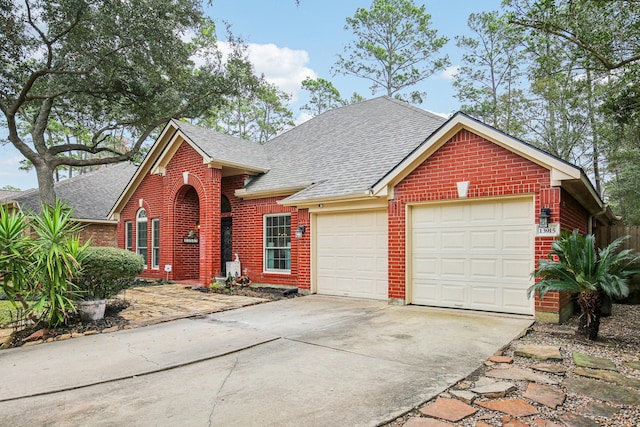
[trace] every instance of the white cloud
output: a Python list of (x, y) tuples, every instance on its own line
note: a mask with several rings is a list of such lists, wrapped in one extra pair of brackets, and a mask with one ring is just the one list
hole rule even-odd
[[(280, 47), (274, 44), (261, 44), (249, 43), (247, 50), (249, 59), (252, 64), (257, 75), (263, 74), (268, 82), (277, 86), (283, 91), (292, 95), (292, 103), (297, 102), (299, 94), (301, 90), (301, 83), (305, 78), (309, 77), (314, 79), (317, 78), (317, 73), (306, 65), (309, 63), (309, 55), (307, 51), (303, 50), (296, 50), (285, 47)], [(223, 61), (229, 52), (229, 46), (227, 42), (219, 41), (218, 46), (223, 55)]]
[(277, 86), (286, 93), (290, 93), (293, 97), (292, 101), (296, 103), (301, 87), (301, 82), (308, 77), (315, 79), (317, 75), (314, 71), (306, 66), (309, 62), (309, 55), (307, 51), (303, 50), (296, 50), (285, 47), (279, 47), (274, 44), (249, 44), (248, 50), (250, 60), (254, 64), (256, 72), (264, 75), (267, 81)]
[(300, 114), (299, 115), (295, 117), (294, 122), (296, 126), (297, 126), (309, 120), (314, 117), (312, 114), (305, 112), (300, 112)]
[(440, 78), (447, 79), (445, 80), (450, 80), (454, 78), (459, 72), (460, 70), (460, 66), (450, 66), (446, 68), (437, 76)]

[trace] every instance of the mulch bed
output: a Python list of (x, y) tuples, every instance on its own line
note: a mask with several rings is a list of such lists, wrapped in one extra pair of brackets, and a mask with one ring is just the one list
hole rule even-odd
[[(47, 329), (37, 325), (33, 325), (20, 329), (16, 329), (11, 336), (11, 340), (6, 342), (2, 348), (8, 348), (19, 347), (28, 342), (40, 340), (54, 340), (58, 337), (65, 335), (79, 335), (89, 333), (99, 333), (107, 329), (124, 329), (128, 323), (119, 313), (130, 305), (129, 301), (120, 299), (114, 299), (107, 302), (104, 319), (97, 321), (83, 321), (78, 314), (71, 314), (66, 323), (51, 329)], [(290, 293), (285, 295), (284, 289), (263, 287), (257, 288), (231, 285), (226, 287), (214, 289), (201, 288), (199, 292), (205, 292), (261, 298), (271, 301), (300, 297), (299, 293)]]

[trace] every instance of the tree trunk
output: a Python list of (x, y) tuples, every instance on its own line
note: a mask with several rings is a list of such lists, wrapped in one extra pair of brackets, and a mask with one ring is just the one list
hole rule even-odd
[(602, 292), (596, 291), (586, 291), (580, 293), (578, 296), (578, 303), (581, 309), (581, 314), (579, 319), (578, 334), (589, 340), (596, 340), (598, 336), (601, 316), (601, 309), (603, 298)]
[(54, 186), (53, 170), (44, 162), (38, 162), (34, 164), (37, 175), (39, 190), (40, 200), (42, 204), (46, 204), (51, 206), (55, 205), (56, 197)]

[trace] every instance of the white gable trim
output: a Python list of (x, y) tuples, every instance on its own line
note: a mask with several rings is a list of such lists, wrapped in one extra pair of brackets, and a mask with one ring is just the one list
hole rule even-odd
[(392, 188), (439, 149), (451, 138), (460, 131), (465, 129), (486, 139), (498, 145), (551, 171), (551, 185), (558, 186), (565, 180), (581, 180), (583, 177), (580, 169), (556, 158), (503, 133), (491, 127), (458, 112), (439, 129), (431, 135), (413, 152), (397, 165), (371, 189), (374, 196), (380, 196), (387, 194), (393, 195)]

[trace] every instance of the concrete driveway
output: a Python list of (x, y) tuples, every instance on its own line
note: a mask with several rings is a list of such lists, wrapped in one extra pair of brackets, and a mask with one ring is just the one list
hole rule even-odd
[(373, 426), (393, 419), (426, 401), (478, 368), (486, 358), (508, 343), (533, 322), (532, 318), (491, 315), (411, 306), (399, 307), (376, 301), (313, 296), (247, 307), (194, 319), (186, 319), (140, 328), (0, 352), (0, 425), (37, 425), (228, 426)]

